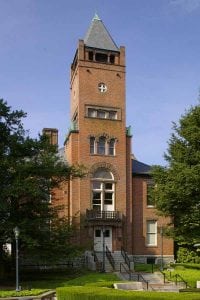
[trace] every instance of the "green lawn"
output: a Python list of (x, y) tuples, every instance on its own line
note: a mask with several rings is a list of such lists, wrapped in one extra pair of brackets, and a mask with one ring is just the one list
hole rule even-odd
[[(190, 287), (196, 287), (196, 281), (200, 281), (200, 265), (198, 264), (178, 264), (173, 266), (174, 270), (175, 271), (165, 271), (166, 274), (168, 279), (174, 281), (175, 281), (175, 275), (178, 274), (187, 282)], [(170, 278), (170, 274), (171, 272), (171, 276)]]
[(116, 290), (112, 288), (113, 283), (121, 281), (113, 274), (90, 273), (92, 274), (85, 275), (67, 282), (65, 287), (57, 289), (57, 294), (58, 300), (105, 300), (123, 300), (127, 299), (144, 300), (148, 299), (157, 300), (168, 300), (166, 299), (175, 300), (200, 300), (200, 293), (185, 293), (153, 292), (141, 292)]
[(30, 296), (35, 295), (33, 296), (39, 295), (49, 290), (41, 289), (34, 289), (32, 290), (25, 290), (17, 292), (14, 290), (0, 290), (0, 298), (7, 297), (13, 297), (26, 296)]
[[(31, 275), (32, 280), (30, 280), (30, 275), (24, 276), (24, 280), (20, 283), (24, 289), (27, 287), (33, 289), (20, 292), (10, 291), (0, 291), (0, 297), (13, 296), (35, 295), (50, 289), (57, 289), (58, 300), (85, 300), (89, 299), (102, 300), (120, 300), (127, 299), (144, 300), (148, 299), (157, 300), (164, 300), (168, 299), (173, 300), (200, 300), (200, 293), (180, 293), (143, 292), (127, 291), (113, 290), (113, 282), (120, 282), (120, 281), (115, 274), (99, 273), (83, 271), (84, 272), (75, 273), (71, 272), (69, 273), (65, 272), (61, 273), (43, 274), (39, 274)], [(186, 280), (188, 280), (191, 286), (196, 286), (196, 280), (200, 280), (200, 267), (193, 265), (178, 265), (173, 273), (178, 273)]]

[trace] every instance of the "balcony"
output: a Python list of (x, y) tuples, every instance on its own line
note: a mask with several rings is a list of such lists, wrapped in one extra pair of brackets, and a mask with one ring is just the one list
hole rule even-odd
[(86, 221), (92, 225), (104, 225), (121, 226), (122, 224), (122, 213), (118, 211), (110, 211), (92, 210), (86, 210)]

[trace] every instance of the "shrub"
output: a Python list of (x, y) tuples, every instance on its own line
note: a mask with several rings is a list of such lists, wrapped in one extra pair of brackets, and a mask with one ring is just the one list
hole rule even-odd
[(181, 246), (178, 250), (177, 255), (177, 262), (182, 263), (200, 263), (200, 257), (197, 252), (189, 250), (189, 249), (182, 247)]

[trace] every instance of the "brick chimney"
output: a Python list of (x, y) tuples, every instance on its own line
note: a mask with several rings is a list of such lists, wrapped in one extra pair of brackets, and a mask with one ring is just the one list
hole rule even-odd
[(54, 128), (45, 128), (42, 130), (42, 134), (48, 136), (49, 138), (50, 144), (54, 145), (58, 145), (58, 129)]

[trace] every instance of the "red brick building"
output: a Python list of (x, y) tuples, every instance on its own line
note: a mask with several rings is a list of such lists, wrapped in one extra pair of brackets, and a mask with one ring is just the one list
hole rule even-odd
[[(121, 251), (121, 247), (136, 260), (145, 261), (150, 257), (156, 259), (173, 260), (173, 241), (165, 238), (162, 234), (162, 227), (166, 225), (168, 220), (158, 216), (149, 192), (153, 184), (149, 172), (151, 167), (138, 161), (132, 156), (131, 143), (132, 136), (129, 128), (126, 127), (126, 101), (125, 97), (126, 85), (125, 46), (118, 47), (100, 19), (96, 14), (84, 39), (79, 41), (77, 49), (71, 67), (70, 87), (71, 95), (70, 103), (71, 107), (71, 127), (65, 142), (65, 147), (62, 155), (71, 164), (84, 164), (88, 170), (88, 176), (83, 179), (76, 179), (71, 181), (56, 193), (55, 197), (58, 204), (63, 204), (62, 215), (67, 215), (80, 226), (80, 236), (76, 238), (82, 244), (88, 245), (88, 250), (93, 250), (100, 253), (107, 248), (114, 254)], [(55, 130), (51, 134), (55, 138)]]

